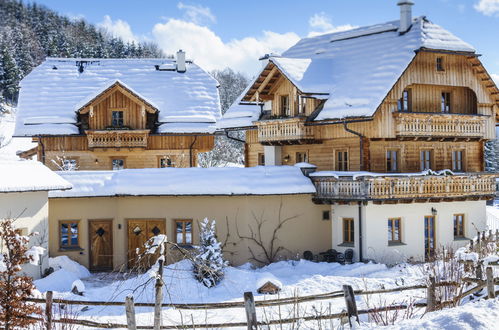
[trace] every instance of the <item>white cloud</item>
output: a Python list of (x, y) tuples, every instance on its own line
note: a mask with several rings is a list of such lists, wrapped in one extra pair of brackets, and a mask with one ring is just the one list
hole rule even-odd
[(204, 7), (200, 5), (187, 5), (181, 2), (177, 3), (177, 8), (184, 11), (184, 19), (188, 21), (199, 25), (206, 23), (216, 23), (216, 17), (211, 11), (209, 7)]
[(109, 15), (104, 15), (104, 19), (101, 23), (97, 24), (97, 26), (106, 30), (112, 35), (116, 37), (120, 37), (122, 39), (126, 42), (130, 42), (134, 41), (136, 42), (139, 38), (135, 36), (129, 24), (125, 21), (118, 19), (113, 21)]
[(155, 25), (152, 32), (154, 39), (165, 52), (171, 54), (175, 53), (179, 49), (184, 49), (187, 53), (187, 57), (192, 59), (206, 70), (219, 69), (230, 67), (236, 70), (244, 72), (250, 75), (255, 75), (259, 67), (258, 58), (266, 53), (275, 52), (279, 54), (297, 42), (300, 38), (297, 34), (289, 32), (284, 34), (268, 31), (263, 31), (262, 35), (255, 37), (247, 37), (240, 39), (236, 39), (225, 42), (216, 34), (212, 30), (205, 26), (201, 26), (192, 22), (172, 18), (163, 23), (159, 23)]
[(333, 25), (330, 17), (324, 12), (320, 12), (315, 14), (309, 18), (309, 25), (310, 31), (308, 37), (316, 36), (321, 34), (339, 32), (349, 30), (357, 27), (349, 24), (337, 26)]
[(499, 0), (479, 0), (479, 2), (474, 5), (475, 10), (482, 13), (483, 14), (489, 16), (491, 16), (495, 14), (499, 14)]
[(492, 79), (493, 79), (498, 86), (499, 86), (499, 74), (491, 74)]

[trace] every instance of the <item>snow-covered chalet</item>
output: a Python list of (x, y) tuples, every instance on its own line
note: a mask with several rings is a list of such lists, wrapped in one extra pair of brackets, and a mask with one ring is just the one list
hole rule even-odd
[(217, 119), (221, 116), (217, 81), (200, 67), (185, 57), (185, 52), (179, 51), (175, 59), (84, 59), (48, 58), (21, 81), (15, 136), (33, 137), (39, 144), (31, 153), (37, 155), (39, 160), (54, 170), (60, 169), (77, 168), (81, 170), (105, 170), (133, 168), (186, 167), (197, 165), (197, 153), (212, 150)]
[(313, 203), (330, 206), (332, 248), (341, 251), (353, 248), (356, 258), (392, 262), (412, 258), (421, 260), (432, 256), (439, 247), (461, 245), (485, 227), (486, 218), (485, 203), (494, 196), (494, 174), (484, 173), (484, 142), (494, 139), (499, 107), (499, 90), (480, 61), (480, 56), (472, 46), (424, 17), (412, 17), (412, 1), (400, 1), (400, 20), (302, 39), (282, 54), (262, 57), (262, 70), (222, 118), (220, 126), (227, 130), (244, 130), (246, 134), (246, 166), (269, 165), (291, 165), (304, 162), (314, 164), (317, 170), (309, 175), (316, 188)]

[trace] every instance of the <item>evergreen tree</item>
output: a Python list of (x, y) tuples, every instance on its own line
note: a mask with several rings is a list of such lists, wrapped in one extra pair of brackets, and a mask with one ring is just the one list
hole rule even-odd
[(221, 245), (218, 241), (215, 234), (215, 221), (210, 222), (206, 217), (200, 224), (200, 245), (198, 249), (198, 253), (194, 259), (194, 272), (195, 278), (209, 288), (215, 286), (223, 279), (224, 273), (224, 269), (228, 263), (223, 258)]
[(2, 62), (2, 69), (3, 73), (0, 79), (2, 84), (1, 88), (3, 91), (3, 96), (8, 100), (14, 100), (17, 96), (18, 88), (19, 90), (18, 84), (21, 79), (21, 73), (14, 58), (11, 53), (11, 51), (5, 44), (0, 53), (0, 62)]

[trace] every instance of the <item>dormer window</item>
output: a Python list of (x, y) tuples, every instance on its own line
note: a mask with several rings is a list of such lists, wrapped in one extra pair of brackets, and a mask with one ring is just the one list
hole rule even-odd
[(444, 67), (444, 63), (442, 62), (444, 62), (442, 57), (437, 57), (436, 60), (436, 70), (440, 72), (441, 72), (445, 71)]
[(115, 127), (119, 128), (124, 126), (124, 116), (123, 111), (117, 110), (113, 110), (112, 113), (112, 126)]

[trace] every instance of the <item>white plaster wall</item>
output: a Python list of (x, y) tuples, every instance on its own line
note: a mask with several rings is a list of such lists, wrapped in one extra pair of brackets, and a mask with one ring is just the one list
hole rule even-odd
[[(40, 235), (33, 236), (30, 240), (30, 245), (35, 244), (48, 249), (48, 195), (47, 191), (41, 191), (39, 192), (5, 193), (0, 193), (0, 219), (11, 218), (17, 219), (14, 223), (15, 227), (25, 229), (28, 235), (36, 231)], [(23, 273), (36, 278), (40, 278), (46, 268), (48, 268), (48, 250), (41, 259), (41, 265), (37, 266), (28, 264), (23, 266)]]
[[(362, 208), (363, 250), (363, 258), (385, 263), (392, 264), (405, 261), (410, 258), (417, 260), (424, 260), (424, 217), (432, 214), (430, 210), (434, 207), (437, 211), (435, 223), (436, 241), (437, 248), (450, 246), (456, 249), (467, 244), (467, 240), (455, 240), (453, 229), (453, 215), (461, 213), (465, 215), (465, 238), (471, 238), (476, 235), (477, 229), (481, 231), (486, 229), (486, 208), (485, 201), (466, 201), (462, 202), (421, 203), (403, 204), (389, 204), (377, 205), (370, 203)], [(359, 250), (358, 205), (335, 205), (331, 207), (333, 212), (332, 235), (333, 249), (343, 252), (348, 248), (355, 249), (355, 259), (358, 260)], [(402, 221), (402, 245), (388, 246), (388, 218), (395, 218), (400, 217)], [(353, 247), (345, 247), (341, 245), (343, 240), (342, 221), (344, 217), (354, 218), (355, 226), (355, 243)]]

